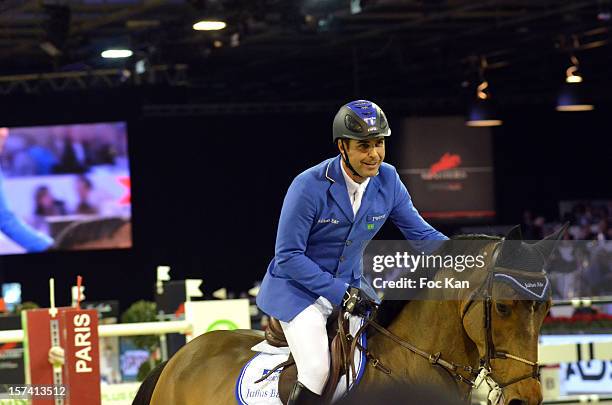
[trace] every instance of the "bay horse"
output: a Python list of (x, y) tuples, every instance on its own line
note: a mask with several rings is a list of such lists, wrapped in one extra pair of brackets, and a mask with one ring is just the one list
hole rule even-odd
[[(523, 263), (536, 264), (538, 276), (544, 277), (543, 268), (552, 248), (551, 242), (557, 240), (563, 229), (542, 241), (530, 245), (521, 241), (520, 228), (516, 227), (504, 238), (481, 235), (464, 235), (457, 239), (479, 240), (472, 253), (484, 252), (488, 259), (485, 271), (470, 272), (468, 276), (471, 288), (459, 291), (453, 300), (430, 300), (431, 290), (424, 291), (424, 299), (405, 301), (383, 301), (368, 333), (368, 350), (371, 354), (363, 376), (355, 390), (359, 392), (393, 383), (434, 385), (453, 394), (469, 403), (472, 387), (484, 381), (489, 385), (489, 403), (493, 405), (536, 405), (542, 402), (537, 360), (539, 330), (551, 304), (549, 294), (542, 300), (521, 300), (515, 290), (504, 283), (497, 282), (493, 275), (500, 271), (496, 264), (497, 258), (506, 251), (508, 256), (521, 256), (526, 260), (517, 260), (515, 268), (504, 268), (505, 272), (524, 272)], [(263, 340), (263, 333), (254, 330), (211, 331), (198, 337), (180, 349), (175, 355), (152, 371), (142, 384), (132, 405), (167, 405), (236, 404), (234, 388), (241, 369), (255, 354), (249, 349)]]

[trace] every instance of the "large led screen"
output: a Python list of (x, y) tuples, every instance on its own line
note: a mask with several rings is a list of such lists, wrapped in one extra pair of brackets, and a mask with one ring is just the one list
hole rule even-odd
[(26, 127), (0, 128), (0, 254), (16, 254), (40, 252), (50, 250), (71, 250), (128, 248), (132, 245), (131, 222), (130, 177), (127, 144), (127, 127), (125, 122), (98, 123)]

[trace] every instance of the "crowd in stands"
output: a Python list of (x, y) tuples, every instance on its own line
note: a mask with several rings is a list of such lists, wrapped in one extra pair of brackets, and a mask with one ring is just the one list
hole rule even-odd
[(558, 229), (564, 223), (569, 223), (569, 227), (563, 236), (562, 240), (550, 259), (547, 269), (552, 282), (553, 292), (553, 297), (563, 299), (608, 295), (612, 295), (612, 230), (609, 225), (612, 201), (581, 201), (579, 202), (560, 202), (561, 213), (559, 221), (547, 222), (541, 217), (533, 217), (530, 211), (525, 211), (522, 226), (525, 239), (538, 240)]

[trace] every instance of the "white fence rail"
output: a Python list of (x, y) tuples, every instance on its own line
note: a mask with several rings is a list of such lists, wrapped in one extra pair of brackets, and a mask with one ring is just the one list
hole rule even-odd
[[(121, 336), (154, 335), (159, 335), (171, 333), (189, 333), (192, 329), (192, 325), (187, 321), (170, 321), (166, 322), (156, 322), (130, 323), (98, 325), (98, 333), (100, 337)], [(24, 330), (6, 330), (0, 332), (0, 343), (17, 342), (23, 342), (24, 338)]]

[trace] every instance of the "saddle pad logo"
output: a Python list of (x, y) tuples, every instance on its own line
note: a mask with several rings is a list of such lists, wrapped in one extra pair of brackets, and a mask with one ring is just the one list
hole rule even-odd
[(288, 354), (271, 354), (258, 353), (246, 365), (243, 369), (236, 386), (236, 397), (240, 405), (282, 405), (278, 391), (278, 383), (281, 369), (274, 373), (267, 379), (257, 384), (253, 383), (264, 375), (278, 364), (288, 360)]
[(543, 300), (547, 299), (547, 295), (549, 291), (549, 285), (550, 287), (549, 279), (545, 277), (535, 279), (530, 277), (521, 277), (519, 276), (500, 273), (494, 275), (496, 280), (501, 281), (511, 286), (515, 291), (529, 299)]

